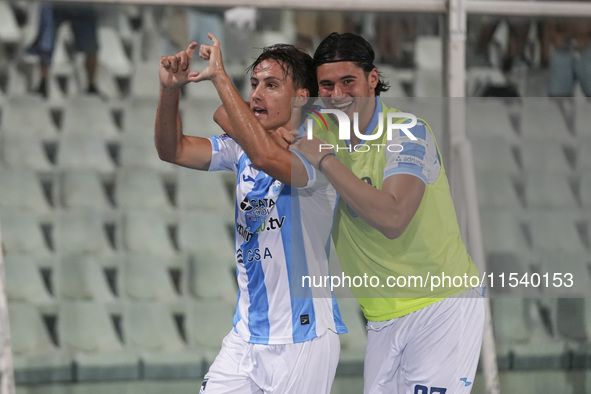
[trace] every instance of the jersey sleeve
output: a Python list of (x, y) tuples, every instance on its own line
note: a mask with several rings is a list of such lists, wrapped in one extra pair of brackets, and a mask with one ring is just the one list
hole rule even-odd
[(300, 188), (318, 188), (325, 187), (329, 183), (325, 176), (307, 161), (307, 159), (300, 153), (294, 150), (289, 150), (294, 154), (295, 154), (297, 158), (301, 161), (305, 168), (308, 176), (308, 181), (306, 185)]
[(212, 155), (210, 165), (208, 171), (231, 171), (235, 173), (237, 172), (237, 165), (242, 151), (239, 145), (228, 135), (226, 134), (219, 136), (214, 136), (209, 139), (212, 145)]
[(384, 179), (390, 176), (398, 174), (407, 174), (415, 176), (419, 178), (426, 184), (432, 184), (437, 178), (440, 168), (440, 164), (435, 141), (424, 122), (419, 120), (415, 126), (409, 130), (417, 140), (413, 140), (400, 129), (399, 135), (388, 142), (385, 150), (386, 160), (386, 165), (384, 169)]

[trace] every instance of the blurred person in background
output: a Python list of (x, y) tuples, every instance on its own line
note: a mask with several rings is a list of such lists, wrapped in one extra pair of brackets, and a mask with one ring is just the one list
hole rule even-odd
[(405, 45), (414, 43), (416, 36), (416, 24), (417, 16), (412, 14), (379, 13), (376, 18), (376, 35), (377, 45), (378, 63), (383, 63), (390, 64), (396, 67), (412, 67), (413, 61), (409, 52), (405, 51)]
[(295, 10), (296, 42), (295, 47), (311, 53), (316, 40), (326, 36), (332, 32), (345, 32), (354, 30), (353, 21), (349, 18), (345, 16), (343, 12), (335, 11), (319, 11)]
[(508, 28), (507, 47), (505, 52), (501, 58), (501, 70), (504, 72), (510, 72), (513, 68), (518, 67), (523, 65), (528, 66), (529, 62), (524, 55), (524, 51), (530, 25), (529, 19), (521, 17), (491, 17), (487, 16), (483, 18), (483, 24), (480, 28), (475, 50), (476, 60), (478, 66), (491, 66), (491, 62), (489, 56), (489, 48), (494, 35), (501, 22), (507, 23)]
[(39, 29), (37, 37), (34, 43), (26, 52), (39, 56), (41, 61), (41, 80), (37, 91), (45, 97), (48, 95), (47, 84), (57, 32), (62, 23), (69, 22), (74, 36), (75, 49), (86, 54), (85, 67), (88, 83), (86, 91), (90, 94), (98, 93), (95, 83), (96, 72), (98, 60), (97, 16), (92, 4), (81, 3), (42, 3), (40, 8)]
[(575, 86), (578, 82), (584, 95), (591, 98), (591, 19), (554, 19), (543, 22), (542, 57), (542, 65), (547, 64), (549, 73), (548, 80), (548, 95), (552, 97), (569, 97), (574, 95)]

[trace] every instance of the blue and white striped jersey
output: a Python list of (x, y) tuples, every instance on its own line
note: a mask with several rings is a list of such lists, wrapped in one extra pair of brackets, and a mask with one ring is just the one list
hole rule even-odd
[(237, 174), (235, 218), (235, 246), (238, 284), (239, 290), (236, 311), (233, 322), (236, 332), (247, 342), (259, 344), (284, 344), (308, 341), (330, 330), (340, 333), (346, 332), (335, 300), (331, 293), (317, 294), (302, 285), (302, 275), (328, 276), (328, 247), (336, 201), (336, 192), (325, 179), (318, 180), (315, 169), (304, 160), (310, 181), (306, 188), (293, 188), (256, 169), (240, 146), (227, 135), (211, 137), (212, 155), (209, 171), (232, 171)]

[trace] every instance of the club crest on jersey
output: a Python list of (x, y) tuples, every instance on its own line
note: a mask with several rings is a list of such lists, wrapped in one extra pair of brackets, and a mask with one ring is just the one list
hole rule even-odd
[(273, 195), (278, 195), (281, 191), (282, 185), (280, 181), (276, 180), (272, 183), (271, 190)]

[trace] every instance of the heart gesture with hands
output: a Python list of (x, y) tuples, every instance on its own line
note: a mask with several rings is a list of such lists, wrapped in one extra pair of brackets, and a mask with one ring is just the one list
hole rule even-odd
[(225, 70), (223, 65), (219, 41), (213, 34), (209, 33), (208, 36), (212, 41), (213, 45), (202, 44), (199, 49), (199, 55), (202, 59), (210, 61), (208, 65), (202, 72), (190, 70), (191, 59), (198, 45), (195, 41), (188, 45), (187, 51), (182, 51), (174, 55), (166, 56), (162, 57), (160, 61), (159, 76), (162, 88), (179, 88), (190, 82), (199, 82), (205, 80), (210, 80), (214, 81), (216, 77), (225, 74)]

